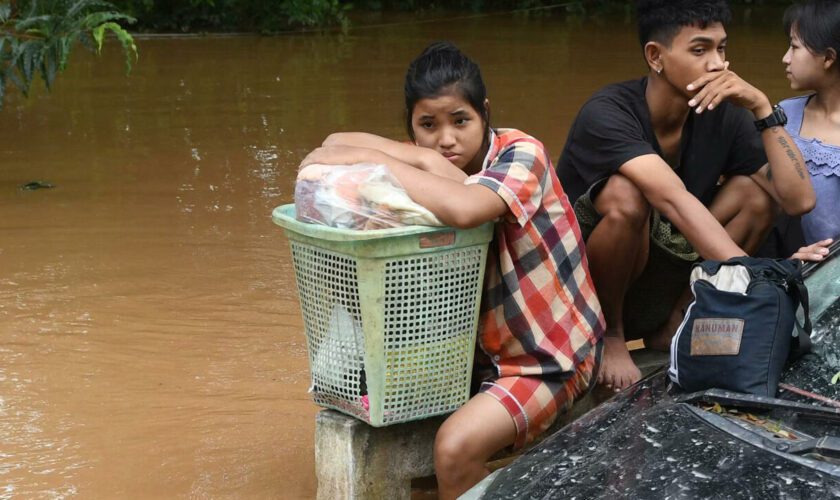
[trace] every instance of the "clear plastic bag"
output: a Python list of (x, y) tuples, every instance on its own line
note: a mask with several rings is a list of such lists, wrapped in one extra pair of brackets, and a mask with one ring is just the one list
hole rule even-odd
[(295, 192), (296, 219), (306, 222), (347, 229), (377, 229), (398, 227), (410, 225), (443, 226), (441, 222), (429, 210), (413, 201), (385, 165), (363, 164), (349, 165), (325, 165), (315, 164), (307, 166), (298, 173)]

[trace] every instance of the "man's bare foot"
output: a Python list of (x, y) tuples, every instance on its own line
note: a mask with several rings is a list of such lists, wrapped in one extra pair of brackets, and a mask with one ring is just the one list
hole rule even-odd
[(660, 328), (658, 332), (644, 336), (645, 347), (654, 350), (668, 352), (670, 349), (671, 340), (684, 319), (686, 309), (688, 306), (692, 297), (688, 288), (683, 293), (674, 306), (665, 324)]
[(644, 344), (646, 348), (658, 351), (667, 352), (670, 350), (671, 339), (672, 339), (683, 319), (681, 315), (675, 316), (673, 312), (668, 320), (657, 332), (643, 336)]
[(618, 391), (630, 386), (641, 378), (641, 373), (631, 358), (623, 338), (619, 336), (610, 336), (608, 335), (604, 337), (604, 348), (597, 382)]

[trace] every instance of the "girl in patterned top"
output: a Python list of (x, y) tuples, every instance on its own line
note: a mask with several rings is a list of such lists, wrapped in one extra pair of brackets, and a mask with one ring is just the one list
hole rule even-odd
[(335, 133), (304, 159), (302, 165), (368, 163), (385, 164), (414, 200), (432, 212), (445, 224), (462, 229), (496, 220), (495, 235), (489, 251), (484, 286), (474, 381), (481, 383), (477, 394), (445, 421), (437, 433), (434, 451), (440, 498), (454, 498), (486, 476), (486, 461), (496, 452), (508, 446), (520, 447), (547, 429), (559, 413), (568, 409), (594, 383), (604, 321), (591, 279), (577, 222), (542, 143), (517, 129), (490, 129), (488, 100), (478, 66), (450, 43), (435, 43), (410, 64), (405, 81), (406, 123), (411, 145), (364, 133)]
[(780, 103), (788, 117), (786, 128), (800, 150), (806, 163), (816, 195), (816, 206), (811, 212), (801, 217), (801, 224), (806, 244), (829, 244), (832, 238), (840, 237), (840, 213), (837, 208), (840, 204), (840, 62), (837, 57), (840, 52), (840, 3), (835, 0), (817, 0), (793, 5), (786, 11), (784, 20), (785, 30), (790, 36), (790, 46), (783, 59), (791, 88), (798, 91), (810, 91), (814, 93), (785, 100)]

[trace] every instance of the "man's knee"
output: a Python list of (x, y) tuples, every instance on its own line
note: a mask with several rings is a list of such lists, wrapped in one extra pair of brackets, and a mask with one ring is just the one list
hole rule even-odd
[(751, 219), (758, 225), (771, 224), (777, 213), (777, 207), (775, 202), (769, 194), (754, 181), (746, 176), (739, 175), (731, 177), (724, 186), (728, 196), (732, 196), (736, 198), (740, 205), (738, 212)]
[(603, 219), (641, 229), (650, 217), (650, 205), (639, 188), (628, 178), (619, 174), (614, 174), (609, 179), (595, 199), (595, 209)]

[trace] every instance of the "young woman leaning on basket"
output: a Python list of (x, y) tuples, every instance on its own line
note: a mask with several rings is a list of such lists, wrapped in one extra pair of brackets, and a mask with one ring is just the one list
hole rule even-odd
[(467, 229), (496, 220), (495, 236), (489, 250), (478, 339), (480, 347), (476, 357), (476, 373), (482, 383), (479, 393), (444, 422), (435, 439), (435, 464), (441, 498), (454, 498), (487, 475), (485, 464), (491, 455), (508, 446), (521, 447), (548, 428), (558, 414), (566, 410), (593, 385), (600, 356), (604, 321), (589, 272), (578, 225), (544, 147), (538, 140), (518, 130), (489, 128), (489, 104), (478, 65), (450, 43), (435, 43), (426, 48), (409, 66), (405, 83), (406, 123), (411, 145), (364, 133), (339, 133), (328, 136), (321, 147), (311, 152), (300, 165), (370, 163), (387, 165), (414, 201), (428, 208), (446, 225)]

